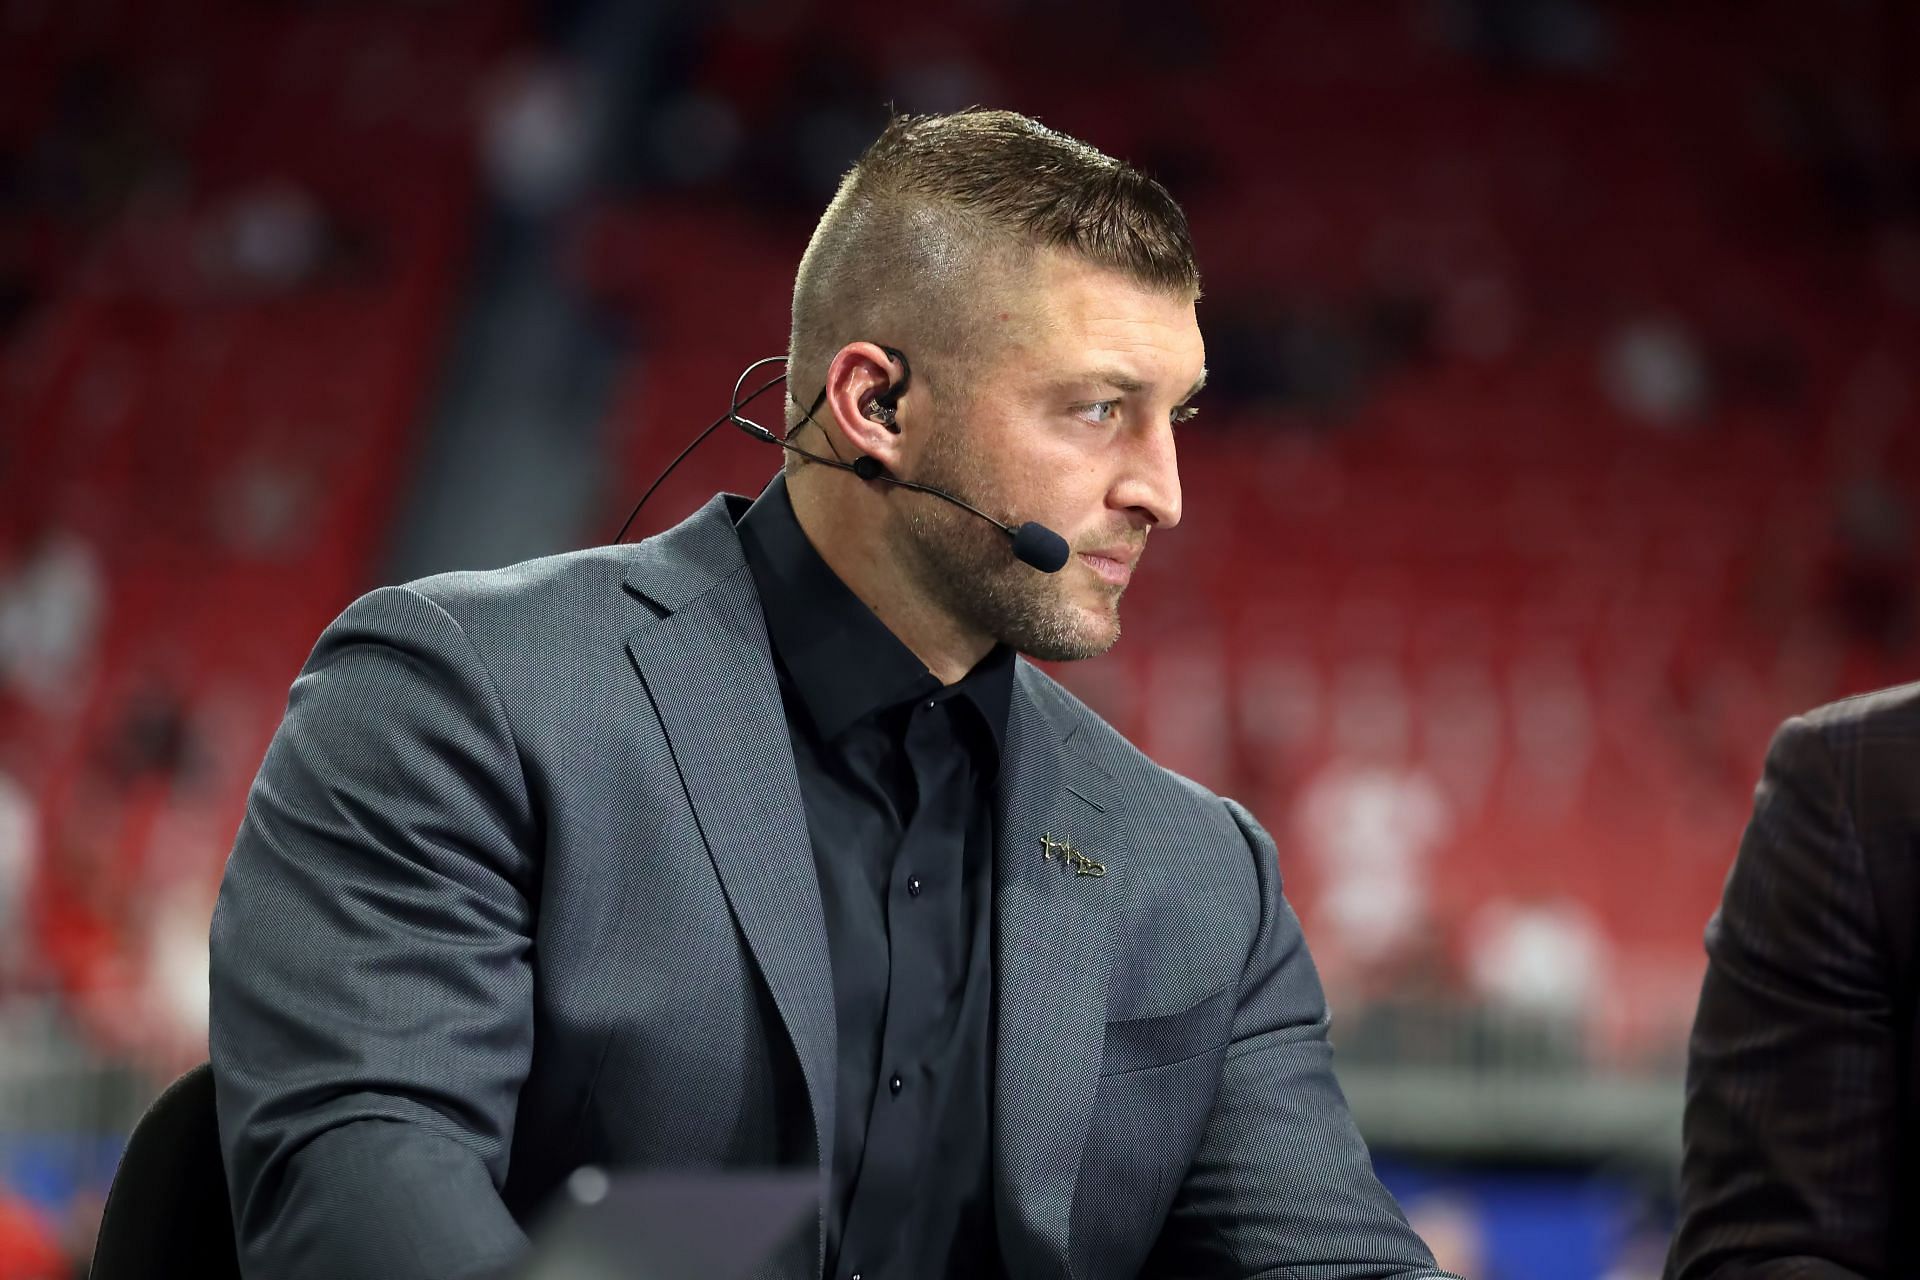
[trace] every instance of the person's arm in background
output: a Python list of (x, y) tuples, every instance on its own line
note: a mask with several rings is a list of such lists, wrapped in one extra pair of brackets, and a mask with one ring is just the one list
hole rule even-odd
[(221, 1136), (243, 1272), (263, 1280), (421, 1280), (490, 1274), (509, 1262), (526, 1242), (499, 1197), (532, 1041), (530, 943), (537, 872), (535, 822), (502, 702), (463, 632), (442, 608), (409, 588), (387, 588), (360, 599), (325, 631), (299, 680), (255, 783), (222, 887), (211, 933), (211, 1048)]
[(1817, 725), (1794, 719), (1774, 737), (1754, 810), (1706, 938), (1709, 963), (1690, 1044), (1679, 1226), (1666, 1269), (1670, 1280), (1884, 1277), (1893, 1274), (1886, 1253), (1896, 1169), (1896, 1049), (1891, 1020), (1888, 960), (1864, 859), (1841, 780)]
[(1374, 1280), (1445, 1276), (1373, 1172), (1371, 1158), (1332, 1071), (1326, 1000), (1297, 918), (1282, 895), (1276, 850), (1270, 838), (1245, 809), (1228, 800), (1258, 877), (1261, 923), (1239, 988), (1234, 1030), (1207, 1130), (1144, 1273), (1149, 1276), (1292, 1280)]

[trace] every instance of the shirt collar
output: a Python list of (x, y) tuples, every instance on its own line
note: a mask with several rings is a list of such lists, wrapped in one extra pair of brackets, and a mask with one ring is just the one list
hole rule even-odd
[(794, 512), (784, 475), (777, 475), (742, 517), (738, 526), (742, 549), (759, 593), (774, 654), (784, 668), (821, 737), (829, 742), (868, 715), (913, 701), (962, 697), (971, 703), (990, 732), (996, 758), (1004, 748), (1014, 669), (1013, 650), (1000, 643), (954, 686), (943, 685), (834, 572), (809, 541)]

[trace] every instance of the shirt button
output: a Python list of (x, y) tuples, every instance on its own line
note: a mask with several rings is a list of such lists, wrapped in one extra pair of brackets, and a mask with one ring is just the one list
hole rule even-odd
[(924, 705), (924, 709), (930, 711), (934, 710), (937, 704), (935, 700), (929, 700)]
[(910, 896), (917, 897), (921, 894), (923, 885), (921, 878), (917, 876), (909, 877), (907, 884), (907, 889)]
[(901, 1092), (904, 1086), (904, 1080), (900, 1075), (896, 1074), (891, 1077), (889, 1083), (889, 1087), (892, 1094), (897, 1095)]

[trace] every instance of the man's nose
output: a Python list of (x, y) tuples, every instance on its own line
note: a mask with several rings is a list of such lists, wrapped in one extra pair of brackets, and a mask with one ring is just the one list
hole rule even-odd
[(1133, 445), (1125, 471), (1112, 493), (1111, 504), (1140, 514), (1150, 527), (1173, 528), (1181, 519), (1182, 501), (1173, 428), (1168, 423), (1143, 433)]

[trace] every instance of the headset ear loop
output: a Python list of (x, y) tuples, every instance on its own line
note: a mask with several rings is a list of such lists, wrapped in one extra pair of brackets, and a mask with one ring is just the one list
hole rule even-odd
[(779, 376), (758, 388), (743, 401), (740, 393), (748, 377), (756, 370), (768, 364), (788, 362), (784, 354), (759, 359), (748, 365), (736, 379), (727, 413), (722, 420), (731, 422), (750, 435), (770, 443), (782, 443), (782, 438), (763, 426), (745, 417), (741, 411), (769, 389), (786, 381), (786, 373), (784, 368)]
[(683, 461), (720, 426), (730, 421), (750, 435), (778, 444), (786, 445), (784, 441), (765, 428), (741, 415), (740, 411), (769, 390), (785, 381), (784, 372), (762, 384), (744, 399), (740, 399), (740, 391), (747, 377), (756, 369), (773, 362), (785, 363), (786, 357), (782, 355), (761, 359), (748, 366), (736, 381), (728, 411), (708, 425), (678, 454), (649, 486), (631, 510), (613, 540), (613, 546), (623, 542), (633, 523), (650, 497)]
[[(743, 399), (740, 393), (751, 373), (771, 363), (788, 364), (787, 354), (765, 357), (748, 364), (736, 380), (727, 412), (706, 427), (672, 460), (636, 502), (612, 543), (621, 544), (644, 505), (672, 472), (722, 424), (729, 422), (756, 439), (773, 444), (809, 460), (851, 471), (864, 481), (882, 478), (909, 488), (923, 488), (886, 477), (883, 465), (863, 454), (851, 464), (840, 457), (830, 432), (820, 429), (832, 458), (825, 457), (803, 448), (745, 416), (742, 411), (770, 389), (787, 381), (786, 371), (762, 384)], [(902, 351), (882, 345), (880, 349), (901, 366), (901, 379), (874, 398), (874, 403), (893, 411), (896, 401), (906, 391), (912, 372)], [(824, 404), (827, 393), (824, 385), (812, 404), (802, 415), (802, 422), (820, 426), (815, 416)], [(900, 428), (890, 421), (886, 424), (897, 434)]]

